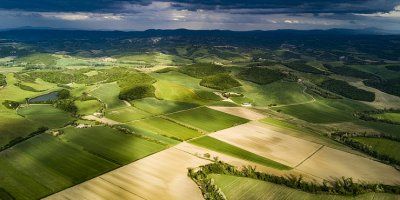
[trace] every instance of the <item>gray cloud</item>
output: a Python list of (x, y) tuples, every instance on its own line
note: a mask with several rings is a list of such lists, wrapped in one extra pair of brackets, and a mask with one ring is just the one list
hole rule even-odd
[(60, 28), (137, 30), (154, 29), (173, 29), (177, 28), (200, 29), (260, 30), (281, 29), (317, 29), (340, 28), (362, 28), (375, 27), (385, 29), (400, 29), (396, 23), (400, 22), (396, 6), (400, 5), (400, 0), (325, 0), (320, 1), (314, 0), (293, 0), (289, 1), (255, 0), (246, 1), (238, 0), (199, 1), (185, 0), (160, 1), (142, 0), (122, 0), (118, 1), (104, 0), (72, 0), (68, 1), (48, 0), (0, 0), (0, 28), (9, 28), (21, 26), (46, 26)]

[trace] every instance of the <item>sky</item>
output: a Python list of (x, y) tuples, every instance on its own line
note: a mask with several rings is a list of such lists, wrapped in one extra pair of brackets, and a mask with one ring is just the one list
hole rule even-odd
[(238, 31), (255, 30), (296, 29), (300, 30), (340, 28), (357, 29), (376, 28), (386, 30), (400, 31), (400, 0), (205, 0), (201, 1), (189, 0), (100, 0), (0, 0), (0, 29), (15, 28), (26, 26), (92, 30), (136, 30), (159, 29), (177, 29), (181, 28), (198, 30), (213, 29), (234, 30)]

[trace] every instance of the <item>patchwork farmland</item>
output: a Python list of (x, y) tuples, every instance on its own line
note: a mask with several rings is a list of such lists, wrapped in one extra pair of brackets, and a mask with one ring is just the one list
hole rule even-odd
[[(243, 32), (172, 30), (150, 30), (145, 32), (41, 30), (0, 30), (0, 200), (71, 199), (163, 199), (167, 200), (180, 199), (232, 200), (239, 199), (294, 199), (400, 199), (399, 114), (399, 38), (395, 35), (336, 34), (327, 34), (323, 31), (312, 32), (312, 37), (286, 30), (272, 36), (263, 31)], [(120, 16), (107, 17), (102, 15), (72, 21), (83, 22), (90, 19), (115, 20)], [(141, 6), (161, 6), (155, 2)]]

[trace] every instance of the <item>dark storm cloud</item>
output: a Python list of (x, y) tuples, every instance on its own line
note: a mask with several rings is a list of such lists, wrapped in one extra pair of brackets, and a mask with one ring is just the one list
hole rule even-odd
[(128, 2), (136, 4), (144, 5), (148, 5), (152, 1), (144, 0), (117, 1), (113, 0), (0, 0), (0, 9), (13, 10), (35, 11), (40, 12), (92, 12), (111, 11), (118, 12), (119, 7), (121, 3)]
[(175, 0), (174, 6), (192, 10), (201, 9), (246, 9), (249, 13), (253, 10), (259, 10), (257, 11), (264, 14), (273, 13), (324, 13), (328, 12), (335, 13), (363, 13), (386, 12), (392, 10), (395, 5), (400, 4), (400, 0), (289, 0), (285, 1), (273, 0), (253, 0), (249, 1), (237, 0), (224, 0), (214, 1), (208, 0), (204, 1), (180, 0)]
[[(364, 13), (387, 12), (393, 9), (394, 6), (400, 4), (400, 0), (285, 0), (211, 0), (160, 0), (164, 2), (171, 2), (173, 7), (178, 9), (199, 10), (232, 10), (241, 14), (245, 12), (251, 14), (295, 13)], [(53, 12), (111, 12), (116, 13), (125, 12), (123, 6), (127, 4), (149, 5), (154, 1), (150, 0), (64, 0), (0, 0), (0, 9), (10, 9), (30, 11)]]

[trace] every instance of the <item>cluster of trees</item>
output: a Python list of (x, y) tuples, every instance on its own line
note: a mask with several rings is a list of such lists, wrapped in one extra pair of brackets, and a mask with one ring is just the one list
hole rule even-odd
[(190, 168), (188, 169), (188, 173), (187, 175), (197, 184), (201, 191), (205, 200), (225, 200), (227, 199), (223, 192), (216, 186), (211, 178), (208, 178), (208, 174), (211, 174), (203, 170), (202, 169), (202, 168), (207, 166), (208, 165), (204, 166), (201, 166), (200, 169), (194, 169)]
[(400, 142), (400, 139), (385, 135), (372, 135), (374, 134), (366, 135), (365, 133), (361, 134), (356, 133), (339, 132), (331, 134), (331, 137), (335, 140), (346, 145), (358, 150), (386, 163), (399, 166), (400, 165), (400, 161), (388, 155), (382, 154), (376, 151), (370, 146), (364, 144), (353, 139), (351, 138), (354, 137), (363, 137), (376, 138), (380, 138), (392, 140), (399, 142)]
[(165, 68), (164, 68), (154, 71), (156, 73), (166, 73), (172, 71), (178, 71), (178, 68), (174, 67), (167, 67)]
[(351, 85), (344, 81), (340, 80), (331, 79), (327, 79), (319, 84), (319, 86), (327, 90), (351, 99), (371, 102), (375, 100), (375, 93), (360, 89)]
[(2, 103), (6, 108), (11, 109), (17, 109), (19, 107), (20, 103), (15, 101), (7, 100), (6, 100)]
[(354, 77), (364, 79), (376, 78), (376, 75), (366, 72), (362, 71), (346, 66), (334, 66), (330, 64), (323, 64), (323, 66), (333, 73), (340, 75)]
[(55, 107), (70, 113), (76, 114), (78, 110), (77, 106), (75, 105), (75, 101), (72, 97), (69, 90), (65, 89), (59, 90), (57, 94), (58, 98), (53, 104)]
[(213, 182), (207, 178), (209, 174), (223, 174), (244, 177), (265, 181), (286, 186), (292, 188), (315, 194), (326, 194), (343, 195), (352, 196), (372, 192), (383, 192), (387, 193), (400, 194), (400, 186), (395, 186), (379, 184), (355, 183), (352, 178), (347, 178), (343, 177), (332, 181), (324, 181), (323, 184), (319, 184), (312, 182), (307, 182), (303, 180), (301, 176), (297, 177), (293, 175), (284, 177), (256, 171), (254, 167), (244, 167), (240, 170), (231, 165), (228, 164), (221, 161), (219, 161), (202, 166), (196, 169), (188, 169), (188, 176), (198, 183), (203, 192), (209, 196), (221, 197), (220, 192), (213, 184)]
[(394, 109), (380, 109), (382, 110), (377, 109), (377, 110), (364, 111), (355, 113), (355, 117), (356, 116), (360, 119), (366, 121), (371, 121), (387, 123), (391, 124), (395, 124), (400, 125), (400, 123), (398, 122), (387, 119), (378, 118), (373, 116), (375, 114), (381, 114), (389, 112), (392, 113), (400, 113), (400, 110)]
[(0, 74), (0, 87), (6, 86), (7, 84), (6, 80), (6, 76), (2, 74)]
[(386, 80), (378, 78), (374, 78), (376, 79), (371, 79), (365, 80), (363, 81), (365, 85), (376, 88), (380, 90), (389, 94), (400, 96), (400, 78), (397, 78)]
[(35, 92), (41, 92), (41, 91), (27, 85), (25, 85), (19, 82), (16, 82), (18, 83), (13, 84), (23, 90)]
[(153, 85), (149, 84), (145, 84), (141, 85), (133, 85), (132, 87), (128, 87), (120, 90), (119, 99), (129, 101), (137, 99), (139, 99), (147, 97), (154, 97), (155, 88)]
[(201, 78), (217, 74), (222, 73), (229, 73), (229, 70), (222, 66), (209, 63), (198, 63), (179, 68), (179, 72), (183, 73), (196, 78)]
[(228, 74), (226, 73), (222, 73), (214, 75), (213, 75), (202, 78), (201, 82), (200, 80), (200, 85), (211, 88), (219, 90), (224, 90), (229, 89), (235, 87), (241, 86), (241, 85), (238, 81)]
[[(118, 68), (96, 70), (98, 73), (92, 76), (87, 76), (85, 73), (92, 71), (94, 69), (85, 69), (61, 71), (54, 70), (52, 71), (34, 71), (25, 73), (21, 73), (17, 74), (17, 78), (21, 80), (28, 81), (33, 81), (40, 78), (48, 82), (60, 84), (66, 84), (74, 82), (84, 84), (94, 84), (100, 82), (108, 83), (109, 82), (117, 82), (121, 90), (119, 97), (125, 100), (131, 100), (146, 97), (154, 96), (154, 88), (151, 84), (155, 82), (155, 79), (148, 75), (132, 69), (117, 67)], [(67, 101), (62, 103), (68, 103)]]
[(68, 112), (75, 114), (78, 110), (78, 108), (77, 108), (73, 99), (61, 99), (57, 101), (53, 104), (55, 107), (65, 111)]
[(289, 68), (299, 71), (307, 73), (322, 75), (324, 75), (329, 74), (326, 72), (321, 70), (307, 64), (303, 61), (292, 61), (294, 62), (285, 63), (283, 64)]
[(46, 127), (39, 127), (37, 130), (24, 137), (19, 137), (15, 138), (7, 143), (7, 144), (1, 147), (0, 146), (0, 151), (2, 151), (12, 147), (19, 143), (29, 139), (33, 137), (43, 133), (49, 129)]
[(263, 67), (251, 67), (241, 71), (238, 75), (239, 78), (262, 85), (267, 84), (283, 79), (286, 75), (277, 70), (274, 70)]
[(386, 69), (393, 71), (400, 72), (400, 65), (390, 65), (385, 67), (388, 68)]

